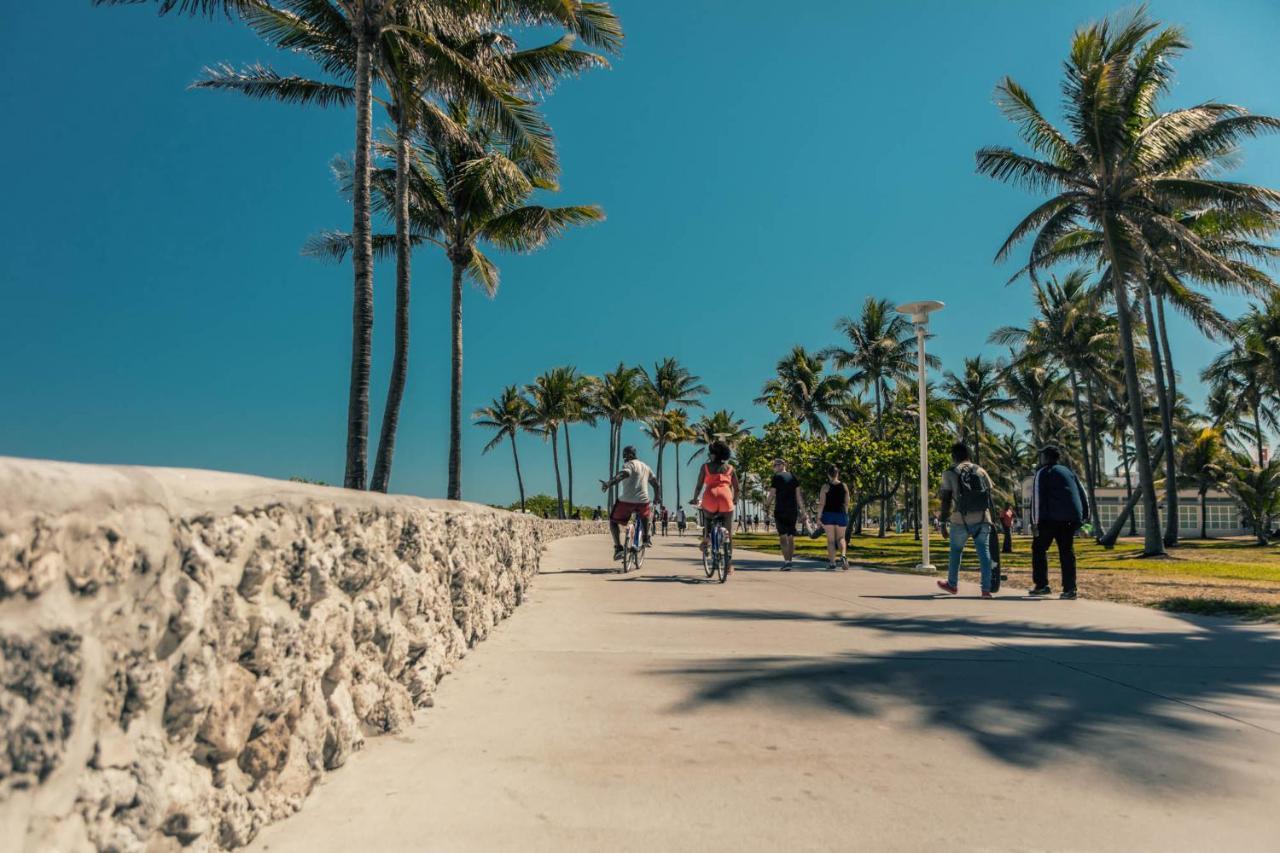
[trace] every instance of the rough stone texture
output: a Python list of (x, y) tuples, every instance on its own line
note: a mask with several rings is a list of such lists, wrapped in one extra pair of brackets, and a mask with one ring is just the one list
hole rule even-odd
[(294, 812), (325, 772), (339, 767), (371, 736), (400, 730), (411, 720), (415, 707), (430, 706), (436, 683), (522, 601), (548, 539), (602, 531), (602, 523), (548, 521), (468, 504), (371, 494), (211, 472), (79, 465), (0, 458), (0, 849), (197, 850), (245, 845), (263, 824)]

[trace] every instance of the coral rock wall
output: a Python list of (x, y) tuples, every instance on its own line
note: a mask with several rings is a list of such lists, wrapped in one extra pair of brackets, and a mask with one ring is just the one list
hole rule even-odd
[(415, 707), (430, 705), (435, 686), (463, 655), (522, 601), (548, 538), (601, 531), (598, 522), (551, 522), (467, 504), (370, 494), (212, 472), (76, 465), (0, 458), (0, 850), (196, 850), (244, 845), (263, 824), (294, 812), (325, 772), (340, 767), (367, 737), (396, 731), (410, 722)]

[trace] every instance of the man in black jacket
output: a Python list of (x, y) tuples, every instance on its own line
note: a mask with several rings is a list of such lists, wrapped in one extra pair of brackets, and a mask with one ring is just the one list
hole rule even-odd
[(1085, 493), (1076, 475), (1060, 461), (1061, 454), (1057, 447), (1051, 445), (1043, 448), (1039, 455), (1039, 466), (1034, 474), (1031, 503), (1033, 588), (1028, 593), (1034, 596), (1049, 595), (1047, 553), (1049, 544), (1056, 541), (1060, 558), (1063, 590), (1059, 597), (1068, 600), (1076, 599), (1076, 568), (1073, 537), (1082, 524), (1089, 519), (1089, 508)]

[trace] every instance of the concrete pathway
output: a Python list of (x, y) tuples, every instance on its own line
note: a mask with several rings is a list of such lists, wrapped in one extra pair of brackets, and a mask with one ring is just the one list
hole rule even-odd
[(322, 785), (297, 816), (263, 830), (254, 849), (276, 851), (727, 850), (1280, 850), (1280, 630), (1090, 601), (1030, 600), (1015, 589), (983, 602), (970, 582), (956, 599), (934, 596), (932, 579), (861, 570), (777, 572), (773, 556), (740, 554), (740, 571), (725, 585), (703, 581), (691, 539), (660, 539), (639, 575), (614, 575), (605, 537), (554, 542), (529, 601), (440, 686), (436, 704), (405, 734), (377, 739)]

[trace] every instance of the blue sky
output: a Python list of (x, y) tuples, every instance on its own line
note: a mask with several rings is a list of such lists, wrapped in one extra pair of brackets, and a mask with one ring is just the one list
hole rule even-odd
[[(1104, 2), (756, 2), (752, 0), (615, 0), (629, 43), (612, 70), (567, 82), (546, 105), (564, 160), (563, 203), (601, 203), (610, 219), (532, 256), (502, 258), (503, 288), (493, 302), (473, 291), (466, 298), (466, 411), (555, 364), (572, 363), (588, 374), (675, 355), (712, 387), (708, 406), (732, 408), (756, 426), (765, 416), (750, 404), (778, 358), (797, 342), (816, 349), (835, 341), (832, 323), (871, 296), (944, 299), (932, 347), (949, 367), (982, 350), (991, 328), (1027, 319), (1031, 302), (1025, 286), (1003, 286), (1012, 269), (992, 265), (994, 250), (1035, 198), (974, 175), (973, 150), (984, 144), (1014, 143), (1013, 129), (993, 106), (993, 85), (1010, 73), (1056, 116), (1058, 73), (1073, 28), (1118, 7)], [(94, 8), (83, 2), (14, 4), (0, 33), (1, 108), (12, 122), (0, 145), (9, 172), (0, 222), (8, 244), (0, 259), (0, 454), (102, 462), (200, 467), (341, 482), (350, 337), (350, 271), (299, 256), (308, 234), (350, 224), (349, 209), (334, 189), (327, 163), (352, 148), (352, 114), (279, 105), (185, 88), (206, 63), (259, 61), (306, 71), (231, 22), (157, 17), (149, 7)], [(1180, 63), (1170, 106), (1215, 98), (1280, 115), (1280, 6), (1269, 0), (1156, 0), (1153, 15), (1185, 27), (1195, 48)], [(444, 259), (424, 249), (414, 257), (413, 358), (394, 470), (393, 491), (433, 496), (445, 492), (448, 272)], [(508, 450), (481, 456), (487, 435), (465, 430), (465, 497), (506, 502), (514, 497)], [(393, 269), (376, 270), (374, 437), (392, 351)], [(1218, 348), (1178, 321), (1173, 342), (1186, 390), (1199, 402), (1196, 373)], [(605, 434), (577, 428), (578, 495), (593, 502), (605, 455)], [(1239, 177), (1280, 187), (1280, 138), (1250, 143)], [(520, 440), (530, 492), (553, 490), (549, 448), (531, 435)], [(1223, 299), (1228, 314), (1240, 313), (1239, 300)]]

